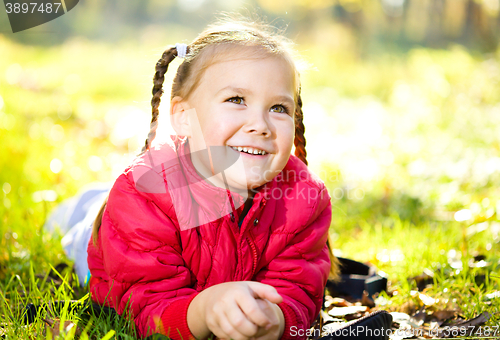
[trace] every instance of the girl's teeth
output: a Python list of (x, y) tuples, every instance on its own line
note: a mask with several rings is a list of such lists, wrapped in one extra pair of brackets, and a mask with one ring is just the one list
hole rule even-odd
[(232, 148), (236, 151), (250, 153), (248, 154), (261, 155), (265, 155), (266, 153), (265, 151), (251, 148), (243, 147), (230, 147)]

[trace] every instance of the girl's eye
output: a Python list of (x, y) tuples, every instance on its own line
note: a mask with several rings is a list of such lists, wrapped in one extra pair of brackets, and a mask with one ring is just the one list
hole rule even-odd
[(236, 97), (229, 98), (227, 101), (237, 104), (243, 104), (243, 98), (238, 96), (234, 96)]
[(282, 105), (276, 105), (271, 108), (271, 111), (279, 113), (288, 113), (288, 111), (286, 107)]

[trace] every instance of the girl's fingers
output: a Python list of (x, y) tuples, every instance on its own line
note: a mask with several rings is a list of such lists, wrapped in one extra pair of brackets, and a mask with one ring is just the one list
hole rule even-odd
[(273, 315), (266, 310), (263, 310), (258, 302), (258, 299), (248, 296), (241, 299), (237, 301), (239, 306), (248, 319), (253, 323), (258, 326), (262, 327), (266, 327), (271, 324), (277, 323), (276, 317), (273, 318)]
[(206, 312), (205, 321), (208, 328), (217, 338), (222, 339), (227, 338), (227, 336), (221, 328), (219, 322), (220, 317), (218, 315), (216, 306), (213, 307), (213, 308)]
[(212, 333), (219, 339), (239, 339), (237, 340), (241, 339), (239, 338), (233, 334), (234, 330), (233, 328), (228, 321), (225, 315), (222, 315), (218, 314), (212, 321), (210, 324), (209, 328)]
[(239, 333), (240, 333), (247, 339), (256, 335), (258, 330), (258, 326), (250, 320), (248, 316), (243, 312), (235, 301), (229, 305), (224, 309), (225, 318), (231, 325)]
[(279, 319), (272, 305), (272, 303), (266, 300), (260, 299), (255, 300), (263, 312), (267, 315), (268, 319), (268, 324), (275, 325), (279, 324)]
[(210, 322), (207, 318), (207, 326), (209, 329), (217, 338), (222, 339), (228, 339), (229, 337), (221, 328), (219, 322), (219, 320), (210, 320)]
[[(247, 340), (254, 336), (258, 330), (257, 326), (253, 325), (250, 321), (248, 321), (242, 313), (243, 319), (239, 317), (233, 317), (232, 311), (227, 314), (221, 315), (219, 322), (219, 326), (224, 333), (228, 335), (227, 339), (242, 340)], [(238, 320), (237, 325), (233, 324), (234, 320)]]
[(227, 319), (228, 318), (224, 317), (219, 320), (219, 326), (221, 330), (224, 335), (223, 337), (219, 336), (217, 337), (225, 339), (241, 340), (245, 340), (249, 339), (238, 332), (237, 332)]
[(249, 281), (248, 284), (251, 289), (256, 295), (256, 297), (258, 297), (262, 299), (266, 299), (273, 303), (278, 304), (282, 302), (283, 302), (283, 298), (278, 293), (276, 289), (272, 286), (258, 282)]
[(280, 308), (276, 305), (266, 300), (258, 299), (256, 301), (261, 309), (268, 317), (268, 324), (263, 327), (267, 333), (270, 329), (278, 327), (279, 329), (280, 324), (280, 320), (276, 312), (275, 308)]

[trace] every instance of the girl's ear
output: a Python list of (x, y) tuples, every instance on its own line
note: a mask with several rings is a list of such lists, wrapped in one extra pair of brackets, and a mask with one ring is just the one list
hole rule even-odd
[(189, 122), (188, 113), (189, 105), (181, 97), (177, 96), (172, 98), (170, 108), (170, 119), (171, 125), (175, 131), (177, 135), (182, 136), (188, 137), (192, 137), (191, 128)]

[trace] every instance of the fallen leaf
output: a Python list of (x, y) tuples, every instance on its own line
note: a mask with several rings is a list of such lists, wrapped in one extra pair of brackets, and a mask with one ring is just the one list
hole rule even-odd
[(409, 328), (416, 328), (420, 325), (416, 323), (415, 323), (409, 315), (405, 313), (397, 312), (392, 312), (390, 313), (393, 318), (393, 322), (394, 322), (400, 325), (400, 328), (406, 329)]
[(417, 283), (417, 288), (419, 291), (423, 291), (427, 286), (433, 284), (434, 280), (433, 279), (434, 275), (433, 271), (427, 268), (423, 269), (423, 273), (417, 276), (410, 278), (410, 281), (415, 281), (416, 285)]
[(366, 312), (369, 308), (365, 306), (349, 306), (347, 307), (335, 307), (331, 309), (328, 313), (330, 316), (337, 317), (344, 317), (347, 315), (354, 314), (362, 312)]
[(411, 315), (415, 313), (416, 309), (416, 308), (415, 304), (413, 300), (409, 300), (405, 302), (398, 308), (400, 312), (407, 313), (405, 314)]
[(369, 296), (367, 291), (365, 290), (364, 289), (363, 294), (361, 301), (362, 305), (371, 308), (375, 307), (375, 303), (373, 299)]
[(443, 321), (437, 320), (434, 320), (430, 321), (429, 325), (429, 329), (432, 330), (438, 330), (439, 328), (443, 323)]
[(475, 326), (479, 326), (484, 324), (488, 321), (491, 316), (492, 315), (487, 312), (483, 312), (478, 316), (470, 320), (459, 323), (454, 326), (458, 326), (467, 327)]
[(334, 307), (345, 307), (352, 306), (352, 303), (342, 298), (336, 297), (334, 298), (330, 297), (328, 298), (330, 299), (326, 298), (325, 305), (327, 308), (331, 306)]
[(440, 310), (433, 312), (432, 316), (441, 321), (442, 321), (454, 318), (456, 315), (457, 317), (457, 311), (455, 310)]
[(348, 321), (356, 320), (363, 317), (369, 313), (367, 312), (357, 312), (359, 313), (349, 314), (344, 316), (344, 319)]
[(420, 300), (421, 300), (424, 305), (429, 306), (430, 306), (436, 303), (436, 300), (433, 298), (425, 294), (421, 293), (419, 293), (418, 296)]
[[(51, 320), (53, 319), (43, 319), (43, 320), (46, 324), (44, 335), (48, 333), (52, 334), (52, 338), (54, 339), (61, 335), (60, 331), (61, 327), (59, 319)], [(72, 330), (75, 326), (76, 328), (74, 331), (76, 335), (80, 335), (81, 334), (81, 330), (76, 324), (71, 321), (65, 321), (63, 325), (62, 324), (63, 334), (66, 334)]]
[(423, 306), (422, 308), (410, 317), (410, 321), (415, 324), (419, 326), (420, 326), (424, 323), (427, 316), (427, 314), (424, 309)]
[(431, 321), (428, 327), (420, 327), (419, 329), (424, 331), (424, 336), (427, 338), (452, 338), (460, 336), (460, 337), (477, 335), (476, 332), (479, 327), (480, 326), (485, 324), (491, 316), (488, 312), (484, 312), (477, 317), (470, 320), (467, 320), (443, 327), (438, 327), (443, 324), (443, 321)]
[(390, 313), (393, 319), (393, 322), (395, 322), (399, 324), (402, 322), (410, 320), (410, 316), (408, 314), (400, 312), (392, 312)]
[(343, 320), (342, 319), (334, 318), (327, 313), (321, 310), (320, 312), (322, 316), (323, 320), (323, 323), (326, 324), (333, 322), (343, 322)]

